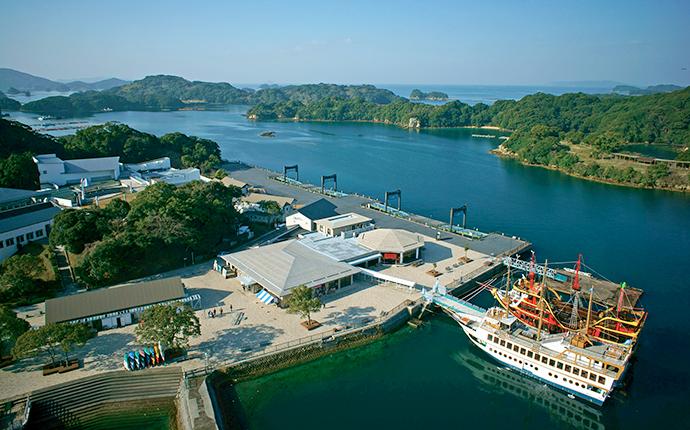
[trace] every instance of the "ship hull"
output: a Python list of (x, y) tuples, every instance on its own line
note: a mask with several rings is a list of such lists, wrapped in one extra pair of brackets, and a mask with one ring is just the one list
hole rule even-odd
[[(558, 383), (553, 379), (558, 377), (553, 370), (549, 373), (539, 362), (529, 366), (524, 358), (518, 359), (514, 357), (505, 355), (499, 355), (498, 351), (494, 350), (490, 350), (488, 346), (477, 331), (463, 323), (454, 317), (461, 327), (472, 343), (483, 351), (498, 363), (524, 375), (532, 378), (573, 396), (597, 406), (602, 406), (607, 397), (605, 394), (597, 397), (589, 395)], [(535, 372), (531, 369), (537, 369)]]

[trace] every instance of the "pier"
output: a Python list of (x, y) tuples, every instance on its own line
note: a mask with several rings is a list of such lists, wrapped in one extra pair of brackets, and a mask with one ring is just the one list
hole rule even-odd
[(456, 225), (452, 228), (458, 233), (448, 231), (448, 223), (389, 207), (386, 213), (384, 202), (365, 196), (326, 189), (322, 195), (320, 185), (306, 184), (284, 176), (283, 172), (274, 172), (263, 168), (246, 166), (239, 163), (230, 163), (224, 167), (232, 177), (265, 189), (267, 193), (294, 197), (300, 205), (306, 205), (324, 197), (336, 206), (336, 211), (340, 213), (354, 212), (371, 218), (378, 228), (403, 229), (430, 237), (434, 237), (457, 246), (495, 257), (508, 256), (521, 253), (531, 248), (532, 244), (520, 238), (492, 232), (488, 233), (463, 228), (472, 234), (463, 234)]

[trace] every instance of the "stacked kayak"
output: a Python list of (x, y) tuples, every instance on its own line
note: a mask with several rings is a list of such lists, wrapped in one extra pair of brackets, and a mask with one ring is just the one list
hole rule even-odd
[(151, 346), (145, 346), (139, 350), (135, 350), (124, 354), (123, 365), (126, 370), (133, 371), (161, 365), (165, 363), (165, 358), (162, 346), (161, 346), (160, 342)]

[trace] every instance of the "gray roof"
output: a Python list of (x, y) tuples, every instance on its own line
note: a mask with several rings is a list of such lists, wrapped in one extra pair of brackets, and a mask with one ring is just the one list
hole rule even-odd
[(183, 299), (185, 295), (184, 287), (179, 276), (107, 288), (46, 300), (45, 305), (45, 319), (47, 323), (65, 322), (102, 314), (130, 309), (142, 306)]
[(359, 245), (355, 237), (346, 239), (339, 236), (329, 237), (319, 232), (305, 234), (299, 242), (314, 250), (335, 260), (345, 262), (357, 261), (363, 258), (378, 256), (381, 255), (376, 251), (371, 250), (363, 246)]
[(222, 256), (222, 258), (235, 267), (243, 274), (250, 277), (273, 294), (282, 297), (288, 295), (292, 288), (302, 285), (312, 287), (349, 276), (358, 273), (359, 269), (348, 264), (337, 261), (313, 250), (296, 240), (287, 241)]
[(63, 160), (56, 156), (56, 154), (42, 154), (34, 156), (35, 162), (43, 164), (64, 164), (65, 173), (77, 173), (110, 170), (119, 170), (119, 156), (67, 160)]
[(398, 229), (376, 229), (359, 234), (358, 239), (358, 243), (370, 249), (381, 252), (402, 253), (410, 251), (424, 246), (424, 238), (420, 235), (406, 230)]
[(336, 206), (332, 203), (325, 199), (322, 198), (314, 202), (299, 209), (298, 208), (298, 212), (302, 214), (311, 220), (316, 220), (331, 217), (339, 214), (335, 211)]
[(75, 173), (90, 172), (112, 170), (119, 170), (119, 157), (102, 157), (100, 158), (78, 159), (64, 161), (65, 173)]
[(56, 214), (60, 212), (60, 208), (56, 207), (51, 203), (41, 203), (11, 210), (0, 212), (0, 233), (4, 233), (28, 226), (45, 222), (48, 222), (54, 218)]
[(34, 196), (38, 192), (34, 191), (21, 189), (7, 188), (0, 188), (0, 204), (21, 200), (28, 199)]

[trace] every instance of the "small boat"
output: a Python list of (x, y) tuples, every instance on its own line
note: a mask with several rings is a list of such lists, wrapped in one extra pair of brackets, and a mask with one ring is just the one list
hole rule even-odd
[(158, 347), (161, 358), (161, 361), (165, 362), (165, 358), (164, 351), (160, 342), (159, 340), (158, 345)]
[(135, 370), (138, 369), (138, 362), (135, 356), (134, 352), (130, 351), (128, 354), (130, 363), (130, 366), (131, 370)]
[(123, 364), (124, 368), (129, 371), (132, 370), (129, 365), (128, 355), (126, 354), (124, 355)]

